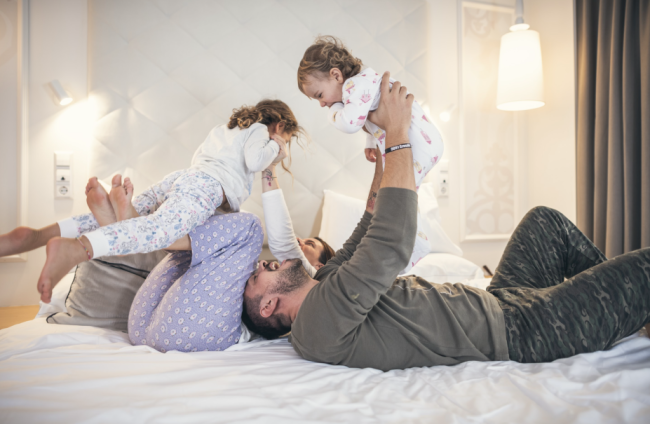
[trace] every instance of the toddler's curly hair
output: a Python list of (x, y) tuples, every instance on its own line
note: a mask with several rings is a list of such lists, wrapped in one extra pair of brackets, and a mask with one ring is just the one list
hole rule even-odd
[(333, 36), (326, 35), (317, 37), (312, 45), (306, 50), (300, 63), (297, 75), (299, 89), (304, 94), (306, 94), (303, 88), (309, 75), (316, 77), (322, 77), (322, 74), (327, 75), (331, 69), (338, 68), (341, 72), (345, 80), (361, 72), (363, 65), (362, 61), (350, 53), (341, 40)]
[[(291, 139), (287, 140), (287, 145), (289, 156), (289, 167), (291, 163), (290, 145), (293, 138), (297, 138), (300, 145), (300, 135), (305, 136), (305, 131), (298, 123), (297, 119), (288, 105), (280, 100), (263, 99), (254, 106), (244, 106), (234, 109), (227, 125), (228, 129), (233, 129), (237, 127), (245, 129), (258, 122), (268, 126), (274, 123), (285, 123), (285, 132), (291, 134)], [(284, 170), (290, 173), (288, 168), (282, 161), (282, 166)]]

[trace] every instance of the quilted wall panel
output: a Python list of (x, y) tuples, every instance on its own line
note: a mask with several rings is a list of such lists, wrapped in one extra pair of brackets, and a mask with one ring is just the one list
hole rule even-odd
[[(318, 34), (331, 34), (340, 37), (364, 63), (380, 72), (387, 70), (404, 83), (422, 104), (427, 104), (426, 4), (424, 0), (100, 0), (91, 0), (89, 21), (89, 53), (90, 97), (96, 119), (90, 171), (106, 181), (117, 172), (132, 177), (137, 193), (174, 170), (188, 168), (193, 153), (212, 127), (227, 122), (233, 108), (254, 103), (265, 97), (282, 99), (291, 107), (310, 137), (303, 148), (292, 146), (292, 175), (281, 175), (280, 180), (298, 236), (312, 236), (318, 234), (324, 188), (365, 200), (374, 167), (364, 159), (364, 133), (348, 135), (338, 132), (325, 121), (326, 111), (300, 93), (296, 84), (297, 66), (304, 51)], [(258, 178), (251, 196), (241, 207), (262, 217), (261, 186)]]

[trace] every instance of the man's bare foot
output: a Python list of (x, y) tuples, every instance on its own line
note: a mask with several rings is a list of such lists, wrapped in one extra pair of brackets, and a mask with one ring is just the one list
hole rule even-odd
[(40, 229), (36, 229), (28, 227), (19, 227), (8, 233), (0, 235), (0, 257), (8, 256), (30, 251), (43, 246), (52, 238), (60, 236), (60, 229), (57, 223)]
[(126, 177), (122, 185), (121, 177), (118, 173), (112, 180), (112, 188), (109, 197), (114, 211), (117, 217), (118, 221), (134, 218), (140, 216), (133, 206), (132, 203), (133, 192), (134, 188), (130, 178)]
[(87, 204), (100, 226), (105, 226), (116, 222), (117, 218), (115, 214), (108, 194), (104, 188), (99, 183), (96, 177), (90, 178), (86, 187)]
[[(55, 237), (48, 242), (46, 246), (46, 252), (47, 256), (45, 264), (38, 281), (37, 288), (41, 296), (41, 300), (45, 303), (51, 302), (52, 290), (57, 283), (76, 265), (88, 259), (87, 253), (77, 240), (59, 237)], [(81, 240), (90, 251), (93, 248), (84, 236)]]

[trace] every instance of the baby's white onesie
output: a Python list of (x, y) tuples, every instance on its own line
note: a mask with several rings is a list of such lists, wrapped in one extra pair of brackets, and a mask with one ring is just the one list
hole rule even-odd
[[(385, 161), (385, 131), (366, 119), (368, 114), (378, 108), (380, 99), (381, 76), (371, 68), (367, 68), (358, 74), (346, 80), (343, 85), (342, 103), (337, 103), (331, 106), (328, 116), (330, 123), (341, 131), (351, 134), (357, 132), (364, 126), (369, 133), (366, 140), (366, 148), (372, 148), (379, 147), (382, 155), (382, 161)], [(444, 150), (442, 138), (437, 128), (426, 115), (418, 103), (413, 101), (411, 124), (408, 131), (409, 140), (412, 147), (414, 175), (417, 190), (427, 174), (440, 159)], [(430, 246), (425, 234), (418, 224), (418, 234), (409, 266), (401, 272), (405, 273), (430, 251)], [(394, 80), (390, 79), (391, 87)], [(419, 215), (417, 221), (422, 221)]]

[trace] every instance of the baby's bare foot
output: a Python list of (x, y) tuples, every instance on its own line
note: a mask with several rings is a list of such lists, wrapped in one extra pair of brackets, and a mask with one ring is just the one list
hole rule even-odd
[(121, 177), (120, 175), (116, 175), (113, 179), (112, 184), (112, 188), (109, 197), (115, 213), (119, 221), (136, 217), (140, 216), (139, 215), (132, 205), (133, 189), (133, 185), (128, 177), (124, 179), (124, 184), (122, 184)]
[(114, 212), (107, 192), (99, 183), (96, 177), (93, 177), (89, 179), (86, 189), (87, 204), (100, 226), (105, 226), (116, 222), (117, 218)]
[[(45, 264), (37, 284), (37, 288), (41, 296), (41, 300), (45, 303), (49, 303), (51, 299), (53, 287), (61, 280), (72, 267), (88, 259), (86, 252), (76, 239), (70, 239), (57, 237), (50, 240), (46, 246), (46, 252), (47, 256)], [(84, 238), (83, 239), (85, 246), (89, 247), (89, 242)]]

